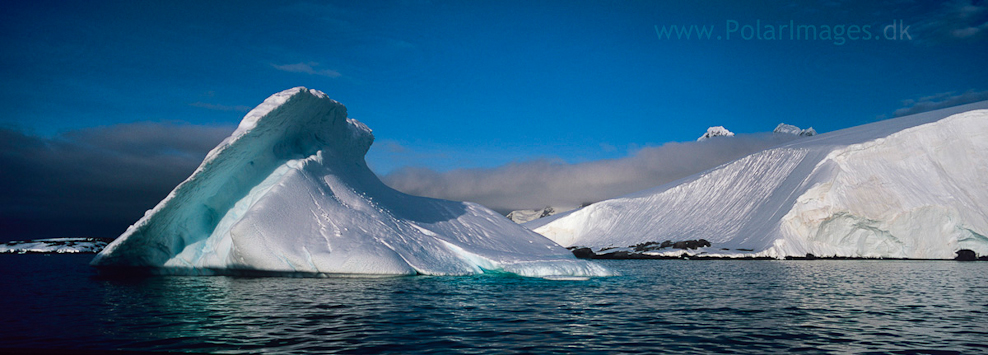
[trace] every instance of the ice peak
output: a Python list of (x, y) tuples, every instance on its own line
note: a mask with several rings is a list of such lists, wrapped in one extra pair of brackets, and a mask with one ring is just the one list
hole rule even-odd
[(811, 136), (816, 135), (817, 132), (811, 127), (807, 129), (801, 129), (797, 126), (783, 123), (781, 123), (774, 129), (773, 133), (790, 134), (800, 136)]
[(722, 126), (714, 126), (708, 128), (705, 134), (698, 138), (697, 141), (703, 141), (710, 138), (715, 137), (729, 137), (734, 136), (734, 133), (728, 130)]

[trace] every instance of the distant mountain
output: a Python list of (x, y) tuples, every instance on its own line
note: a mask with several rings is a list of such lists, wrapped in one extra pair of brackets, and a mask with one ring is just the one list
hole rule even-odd
[(781, 123), (774, 129), (773, 133), (784, 134), (788, 134), (800, 136), (812, 136), (818, 133), (811, 127), (807, 129), (801, 129), (797, 126)]
[(735, 135), (734, 133), (728, 130), (722, 126), (715, 126), (713, 127), (709, 127), (703, 135), (696, 140), (701, 141), (715, 137), (731, 137)]
[[(595, 251), (642, 246), (649, 253), (679, 255), (683, 250), (661, 249), (662, 242), (697, 240), (711, 243), (690, 252), (710, 255), (783, 257), (812, 255), (821, 256), (920, 258), (952, 259), (959, 250), (971, 250), (984, 256), (988, 252), (988, 101), (887, 120), (790, 141), (681, 180), (618, 198), (602, 201), (582, 209), (525, 224), (564, 246), (585, 246)], [(781, 131), (788, 133), (796, 131), (783, 125)]]
[(547, 206), (541, 209), (514, 210), (506, 215), (507, 218), (519, 224), (528, 222), (533, 220), (550, 216), (575, 209), (575, 207), (559, 207)]

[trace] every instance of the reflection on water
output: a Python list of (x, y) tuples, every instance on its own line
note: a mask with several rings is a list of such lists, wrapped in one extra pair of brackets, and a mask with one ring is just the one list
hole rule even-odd
[(535, 352), (702, 352), (755, 353), (801, 351), (816, 352), (878, 352), (935, 350), (945, 353), (982, 353), (988, 351), (984, 339), (988, 339), (988, 263), (881, 261), (713, 261), (637, 260), (601, 262), (623, 276), (582, 280), (549, 280), (504, 276), (301, 279), (297, 278), (165, 277), (110, 279), (95, 277), (84, 256), (0, 255), (0, 264), (6, 272), (2, 295), (9, 308), (0, 315), (0, 347), (79, 349), (114, 349), (240, 353), (296, 353), (305, 351), (390, 352), (410, 353), (434, 351), (472, 353)]

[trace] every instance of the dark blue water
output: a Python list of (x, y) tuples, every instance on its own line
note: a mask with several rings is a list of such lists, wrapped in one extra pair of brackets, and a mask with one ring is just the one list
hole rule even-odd
[(660, 353), (988, 353), (988, 263), (909, 261), (713, 261), (637, 260), (600, 262), (624, 276), (577, 281), (555, 281), (507, 276), (334, 279), (204, 277), (99, 278), (87, 265), (91, 255), (0, 255), (3, 274), (0, 289), (0, 348), (89, 349), (237, 353), (368, 352), (421, 353)]

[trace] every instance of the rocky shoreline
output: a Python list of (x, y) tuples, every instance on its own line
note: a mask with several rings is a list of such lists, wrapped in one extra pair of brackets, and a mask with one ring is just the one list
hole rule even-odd
[[(721, 256), (707, 255), (703, 253), (691, 254), (687, 251), (711, 246), (708, 241), (701, 239), (676, 242), (666, 241), (661, 243), (657, 242), (648, 242), (622, 248), (604, 248), (596, 252), (588, 247), (568, 247), (577, 258), (601, 260), (780, 260), (776, 258), (767, 256)], [(948, 260), (952, 259), (926, 259), (875, 257), (825, 256), (817, 256), (810, 253), (803, 256), (786, 256), (782, 260), (908, 260), (917, 261)], [(957, 256), (951, 260), (962, 261), (988, 261), (988, 255), (977, 255), (973, 250), (963, 249), (956, 252)], [(682, 254), (653, 254), (647, 252), (660, 250), (665, 248), (682, 249)], [(735, 249), (741, 251), (753, 251), (749, 249)]]

